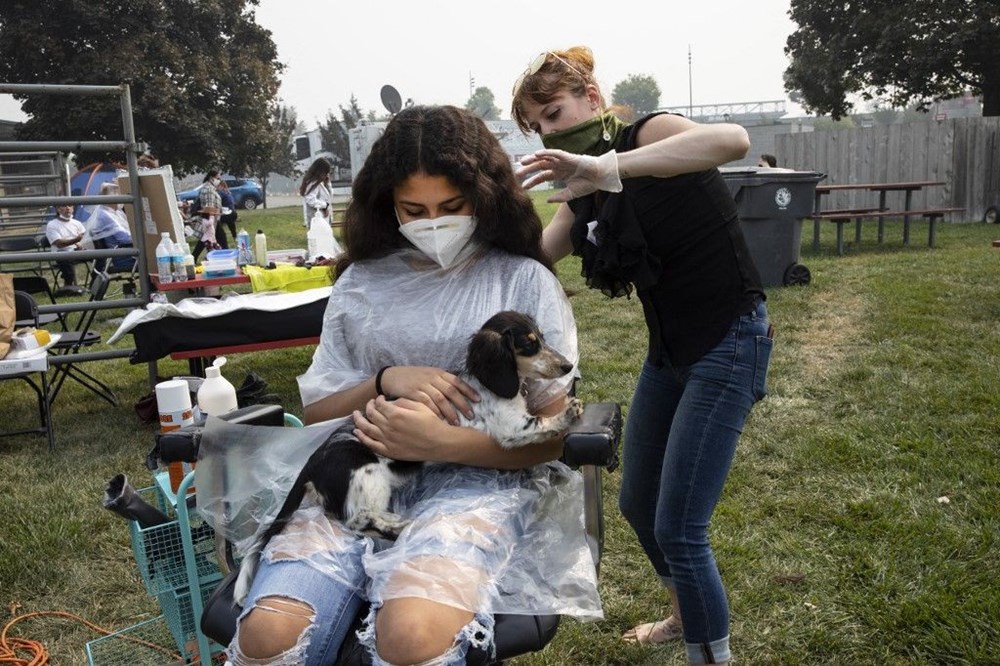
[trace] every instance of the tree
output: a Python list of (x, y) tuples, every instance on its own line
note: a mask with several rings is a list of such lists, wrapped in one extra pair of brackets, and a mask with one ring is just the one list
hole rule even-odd
[(467, 102), (465, 108), (484, 120), (497, 120), (500, 116), (500, 110), (495, 104), (495, 97), (491, 90), (486, 86), (477, 87)]
[(345, 168), (350, 168), (350, 148), (348, 131), (358, 125), (365, 115), (359, 106), (356, 97), (352, 94), (348, 108), (338, 106), (341, 116), (339, 121), (333, 113), (328, 113), (325, 122), (320, 125), (321, 145), (322, 150), (329, 152), (333, 157), (334, 166)]
[[(115, 85), (129, 83), (137, 140), (147, 143), (162, 163), (170, 163), (178, 175), (215, 166), (237, 173), (245, 173), (268, 151), (270, 118), (278, 87), (278, 75), (282, 68), (270, 32), (256, 24), (253, 9), (259, 0), (224, 0), (217, 2), (166, 2), (162, 0), (46, 0), (4, 0), (0, 5), (0, 80), (23, 83)], [(19, 128), (18, 137), (27, 140), (113, 140), (122, 138), (122, 112), (117, 97), (84, 97), (65, 95), (17, 95), (30, 119)], [(122, 161), (124, 153), (78, 154), (78, 164), (101, 160)]]
[(293, 153), (292, 146), (298, 125), (297, 114), (294, 107), (279, 105), (275, 104), (272, 110), (271, 121), (269, 129), (269, 151), (252, 164), (251, 173), (256, 176), (262, 186), (265, 209), (267, 205), (267, 188), (271, 173), (292, 177), (298, 174), (297, 162)]
[(893, 0), (855, 0), (850, 2), (823, 0), (791, 0), (790, 16), (800, 27), (787, 39), (785, 52), (792, 60), (784, 74), (786, 91), (798, 91), (807, 110), (839, 118), (849, 114), (854, 105), (848, 98), (857, 95), (863, 100), (882, 99), (894, 107), (904, 107), (913, 102), (925, 110), (933, 100), (957, 96), (969, 90), (982, 95), (985, 116), (1000, 115), (1000, 61), (994, 49), (1000, 40), (1000, 7), (995, 0), (914, 0), (904, 3)]
[(619, 82), (612, 91), (612, 104), (628, 107), (637, 118), (652, 112), (659, 107), (660, 96), (661, 92), (654, 78), (648, 75), (631, 74), (624, 80)]

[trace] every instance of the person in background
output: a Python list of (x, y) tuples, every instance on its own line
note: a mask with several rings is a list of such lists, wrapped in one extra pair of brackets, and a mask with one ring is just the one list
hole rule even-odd
[[(97, 248), (112, 249), (126, 247), (133, 247), (132, 238), (127, 219), (123, 211), (119, 208), (119, 204), (101, 204), (94, 209), (85, 225), (87, 231), (86, 238)], [(133, 257), (116, 257), (111, 259), (111, 267), (117, 271), (131, 269), (135, 262)], [(119, 194), (118, 184), (109, 181), (102, 184), (100, 191), (101, 196)], [(104, 270), (108, 263), (107, 259), (99, 259), (94, 263), (98, 270)]]
[(219, 220), (229, 231), (235, 242), (237, 237), (237, 224), (238, 214), (236, 210), (235, 200), (229, 190), (228, 186), (223, 179), (219, 178), (217, 190), (221, 201), (221, 216)]
[[(59, 252), (68, 252), (84, 249), (82, 243), (86, 234), (86, 229), (83, 223), (73, 217), (73, 205), (61, 205), (56, 208), (57, 216), (48, 222), (45, 229), (46, 237), (53, 248)], [(75, 267), (78, 261), (63, 259), (55, 262), (63, 282), (62, 292), (81, 293), (82, 289), (76, 284), (76, 274)]]
[(137, 166), (141, 169), (146, 169), (157, 168), (160, 166), (159, 161), (153, 154), (147, 151), (138, 156), (137, 161)]
[(329, 220), (332, 209), (332, 190), (330, 184), (331, 165), (325, 158), (317, 158), (309, 167), (303, 177), (298, 193), (304, 198), (303, 205), (303, 226), (309, 227), (311, 219), (318, 211)]
[(544, 233), (543, 246), (555, 262), (571, 253), (581, 256), (587, 285), (615, 298), (637, 291), (649, 332), (649, 348), (637, 382), (626, 423), (620, 506), (672, 600), (672, 613), (665, 619), (640, 625), (624, 633), (624, 640), (649, 645), (684, 638), (689, 663), (729, 663), (729, 605), (707, 535), (710, 520), (721, 493), (750, 407), (763, 397), (772, 341), (761, 281), (740, 228), (736, 205), (717, 166), (744, 157), (750, 146), (746, 131), (737, 124), (700, 125), (676, 114), (654, 113), (627, 125), (606, 110), (594, 73), (594, 57), (588, 47), (540, 53), (519, 78), (512, 92), (512, 115), (522, 130), (539, 133), (545, 149), (523, 158), (517, 174), (526, 189), (544, 182), (563, 181), (566, 187), (548, 200), (561, 203)]
[(204, 177), (202, 186), (198, 190), (199, 205), (198, 213), (201, 219), (201, 233), (192, 253), (196, 262), (202, 250), (227, 249), (228, 244), (224, 230), (218, 220), (222, 211), (222, 201), (217, 189), (221, 180), (218, 170), (210, 170)]
[(777, 165), (777, 161), (775, 156), (770, 154), (761, 154), (757, 164), (758, 167), (766, 167), (775, 168)]
[[(578, 358), (576, 330), (570, 304), (541, 247), (541, 224), (530, 198), (518, 187), (505, 152), (480, 118), (462, 108), (415, 106), (401, 110), (389, 122), (356, 177), (345, 219), (345, 253), (339, 260), (320, 340), (309, 369), (298, 378), (306, 422), (352, 418), (359, 438), (377, 452), (396, 459), (435, 461), (397, 495), (399, 511), (411, 521), (392, 545), (373, 553), (370, 538), (347, 530), (317, 507), (302, 507), (265, 549), (227, 656), (232, 664), (332, 664), (364, 598), (372, 604), (359, 636), (374, 664), (439, 664), (485, 663), (493, 642), (493, 612), (552, 613), (593, 618), (601, 616), (595, 573), (582, 524), (582, 486), (577, 472), (556, 461), (562, 450), (561, 438), (508, 450), (481, 431), (458, 426), (457, 411), (467, 414), (480, 396), (449, 369), (463, 367), (470, 336), (497, 311), (511, 309), (532, 315), (548, 343), (575, 364)], [(523, 388), (530, 411), (539, 415), (563, 410), (574, 372), (554, 381), (528, 380)]]

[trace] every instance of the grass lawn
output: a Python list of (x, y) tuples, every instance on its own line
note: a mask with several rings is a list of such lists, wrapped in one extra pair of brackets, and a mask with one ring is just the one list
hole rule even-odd
[[(813, 272), (810, 286), (768, 289), (768, 305), (777, 333), (767, 398), (753, 411), (710, 533), (730, 596), (733, 655), (746, 664), (1000, 664), (1000, 542), (998, 442), (1000, 435), (1000, 250), (990, 246), (1000, 227), (977, 224), (940, 224), (937, 249), (923, 247), (923, 225), (917, 222), (911, 248), (901, 247), (901, 224), (887, 223), (886, 243), (877, 246), (871, 224), (861, 245), (850, 243), (845, 257), (835, 256), (832, 228), (824, 229), (823, 250), (813, 253), (808, 223), (800, 259)], [(118, 392), (122, 404), (115, 409), (73, 382), (66, 383), (53, 408), (57, 451), (49, 455), (42, 435), (0, 438), (0, 624), (30, 611), (69, 611), (112, 631), (159, 613), (137, 575), (125, 522), (100, 506), (104, 485), (122, 471), (140, 488), (151, 479), (143, 463), (155, 428), (138, 420), (131, 405), (149, 390), (146, 366), (120, 359), (87, 365)], [(601, 576), (605, 621), (586, 625), (567, 620), (545, 652), (516, 660), (515, 664), (684, 664), (683, 647), (677, 643), (654, 649), (623, 645), (618, 637), (627, 627), (662, 616), (667, 600), (616, 505), (619, 474), (605, 476), (607, 537)], [(617, 400), (627, 409), (647, 335), (637, 300), (609, 300), (584, 288), (575, 258), (560, 264), (560, 277), (573, 296), (582, 345), (582, 400)], [(301, 414), (295, 379), (309, 364), (310, 347), (231, 356), (223, 372), (237, 385), (251, 369), (261, 375), (290, 412)], [(84, 644), (98, 634), (73, 620), (39, 618), (20, 622), (8, 633), (44, 642), (55, 664), (85, 664)], [(305, 247), (299, 207), (240, 212), (241, 223), (251, 232), (263, 227), (272, 249)], [(4, 429), (35, 423), (34, 396), (21, 381), (0, 381), (0, 420)], [(120, 311), (98, 314), (105, 340), (116, 329)], [(159, 362), (160, 375), (187, 374), (187, 364), (168, 360)], [(544, 220), (553, 207), (537, 199)]]

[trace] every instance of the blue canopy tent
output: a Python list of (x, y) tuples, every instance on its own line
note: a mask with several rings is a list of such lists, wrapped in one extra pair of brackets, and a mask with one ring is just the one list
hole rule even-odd
[[(126, 169), (125, 165), (117, 163), (104, 162), (90, 164), (80, 169), (71, 177), (70, 182), (71, 195), (99, 195), (102, 184), (106, 182), (116, 183), (117, 171)], [(73, 216), (84, 223), (88, 220), (94, 208), (94, 204), (84, 206), (77, 206)]]

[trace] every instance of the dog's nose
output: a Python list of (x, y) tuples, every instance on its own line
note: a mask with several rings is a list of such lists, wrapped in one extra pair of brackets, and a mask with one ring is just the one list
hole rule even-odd
[(560, 365), (560, 369), (564, 375), (570, 372), (573, 368), (574, 367), (572, 363), (567, 362)]

